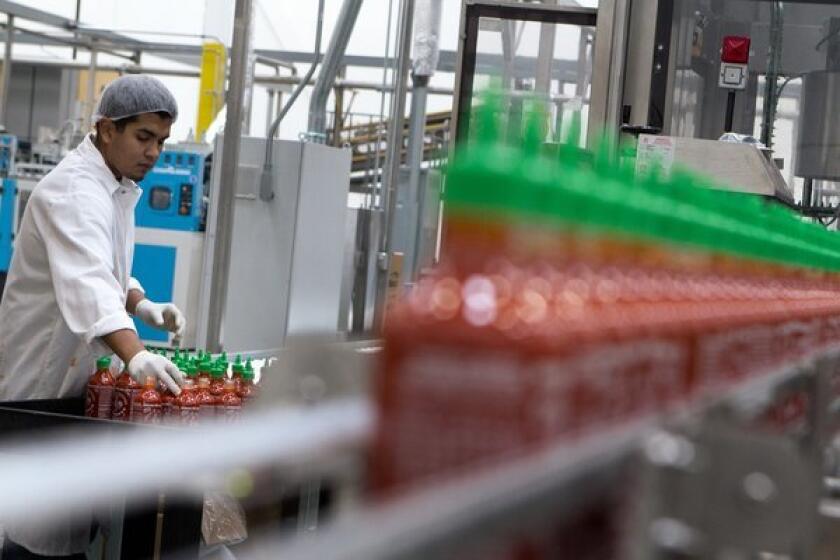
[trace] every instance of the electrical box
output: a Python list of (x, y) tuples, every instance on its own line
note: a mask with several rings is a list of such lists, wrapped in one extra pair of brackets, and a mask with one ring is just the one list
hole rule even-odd
[[(274, 199), (266, 202), (260, 198), (260, 178), (265, 156), (265, 138), (242, 137), (235, 188), (233, 225), (229, 266), (223, 269), (213, 261), (218, 194), (221, 187), (221, 161), (218, 157), (213, 166), (200, 302), (199, 337), (203, 345), (206, 336), (212, 279), (228, 273), (228, 287), (221, 335), (223, 347), (229, 352), (274, 350), (284, 347), (288, 337), (299, 335), (338, 335), (341, 314), (346, 240), (345, 224), (347, 217), (351, 158), (349, 150), (313, 143), (279, 140), (273, 142)], [(222, 154), (224, 138), (221, 134), (216, 137), (214, 153)]]

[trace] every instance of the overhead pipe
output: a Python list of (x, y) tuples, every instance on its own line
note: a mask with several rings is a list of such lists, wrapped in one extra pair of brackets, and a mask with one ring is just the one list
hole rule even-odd
[(326, 119), (328, 98), (337, 76), (362, 4), (362, 0), (345, 0), (340, 13), (315, 85), (310, 102), (308, 128), (310, 138), (317, 142), (324, 142), (326, 135)]
[[(141, 74), (193, 78), (200, 78), (200, 72), (196, 69), (182, 69), (155, 67), (131, 64), (97, 64), (97, 69), (101, 71), (113, 71), (122, 74)], [(302, 78), (298, 76), (261, 74), (254, 77), (254, 84), (268, 86), (297, 86), (302, 83)], [(335, 79), (335, 86), (345, 89), (392, 92), (394, 88), (389, 84), (384, 86), (380, 83), (355, 80)], [(69, 69), (86, 69), (90, 67), (88, 63), (67, 60), (23, 59), (17, 59), (16, 62), (47, 67)], [(452, 88), (440, 87), (427, 87), (427, 94), (451, 96), (454, 92)], [(307, 85), (313, 86), (315, 81), (310, 79)], [(407, 91), (413, 91), (410, 86)]]

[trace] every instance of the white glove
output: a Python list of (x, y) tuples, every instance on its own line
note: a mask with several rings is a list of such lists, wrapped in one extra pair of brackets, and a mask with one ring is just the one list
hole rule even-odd
[(183, 377), (177, 366), (165, 357), (144, 350), (139, 352), (129, 361), (127, 369), (129, 373), (138, 383), (143, 384), (147, 376), (152, 376), (164, 383), (174, 395), (180, 394), (180, 386), (184, 381)]
[(173, 342), (178, 343), (183, 336), (186, 324), (186, 320), (182, 312), (173, 303), (156, 303), (148, 299), (143, 299), (136, 305), (135, 314), (140, 319), (149, 326), (160, 329), (166, 330), (175, 334)]

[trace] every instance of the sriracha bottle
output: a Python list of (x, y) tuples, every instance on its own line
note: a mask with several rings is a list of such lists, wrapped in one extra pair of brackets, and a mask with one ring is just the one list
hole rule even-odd
[(174, 401), (177, 397), (164, 385), (160, 385), (159, 391), (161, 395), (161, 417), (163, 422), (168, 422), (173, 412)]
[(245, 364), (242, 362), (241, 355), (237, 355), (235, 360), (232, 366), (232, 377), (236, 385), (238, 391), (240, 387), (245, 369)]
[(215, 416), (215, 412), (216, 398), (210, 392), (210, 384), (208, 379), (199, 377), (197, 394), (199, 405), (199, 416), (200, 422), (205, 423), (212, 420)]
[(140, 392), (142, 386), (135, 381), (129, 373), (126, 368), (118, 377), (116, 381), (112, 411), (112, 420), (132, 421), (132, 415), (134, 400)]
[(208, 358), (204, 357), (199, 361), (198, 366), (198, 374), (199, 380), (203, 378), (207, 379), (209, 382), (211, 379), (211, 374), (212, 364)]
[(242, 401), (242, 406), (245, 407), (259, 395), (259, 389), (254, 382), (254, 375), (253, 371), (244, 370), (242, 374), (242, 378), (237, 392)]
[(160, 393), (157, 389), (157, 379), (153, 376), (146, 376), (141, 392), (134, 398), (132, 417), (133, 421), (148, 424), (160, 424), (162, 415), (162, 398)]
[(225, 381), (225, 369), (222, 363), (216, 363), (211, 370), (211, 375), (210, 392), (213, 396), (218, 398), (223, 392)]
[(231, 378), (224, 382), (223, 391), (217, 402), (216, 409), (216, 415), (223, 423), (231, 423), (235, 422), (239, 419), (241, 414), (242, 402), (241, 398), (237, 395), (235, 383)]
[(192, 379), (188, 377), (185, 381), (180, 395), (174, 399), (172, 407), (171, 418), (173, 422), (185, 426), (192, 426), (197, 424), (199, 420), (199, 399), (196, 386)]
[(111, 418), (113, 394), (116, 382), (110, 371), (110, 357), (100, 357), (96, 362), (96, 370), (89, 380), (86, 393), (85, 415), (94, 418), (103, 418), (107, 419)]

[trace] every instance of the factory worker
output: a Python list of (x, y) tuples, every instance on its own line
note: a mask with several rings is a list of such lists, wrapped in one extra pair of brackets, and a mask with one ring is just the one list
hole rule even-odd
[[(0, 307), (0, 401), (81, 397), (97, 357), (114, 353), (125, 363), (130, 374), (141, 383), (148, 376), (156, 377), (177, 394), (182, 379), (177, 367), (164, 357), (146, 351), (135, 330), (131, 314), (150, 326), (170, 331), (180, 338), (185, 328), (185, 317), (172, 303), (156, 303), (146, 298), (142, 287), (130, 274), (134, 249), (134, 210), (142, 191), (136, 185), (155, 164), (178, 113), (175, 98), (159, 80), (148, 76), (131, 75), (118, 78), (104, 90), (94, 118), (96, 129), (39, 182), (29, 198), (15, 242), (15, 249)], [(15, 527), (0, 519), (7, 533), (1, 558), (79, 557), (89, 543), (90, 520), (73, 527)]]

